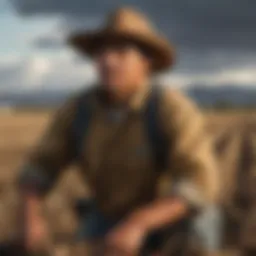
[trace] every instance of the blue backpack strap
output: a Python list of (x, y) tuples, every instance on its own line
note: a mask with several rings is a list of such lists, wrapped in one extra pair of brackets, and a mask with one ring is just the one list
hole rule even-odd
[(89, 103), (87, 100), (85, 95), (81, 95), (83, 96), (79, 99), (73, 123), (73, 141), (74, 161), (80, 161), (82, 156), (81, 155), (83, 151), (84, 140), (88, 131), (88, 130), (90, 123), (92, 113), (91, 112), (91, 108)]
[(149, 141), (151, 145), (153, 153), (155, 160), (157, 171), (162, 171), (167, 167), (168, 155), (168, 146), (169, 148), (168, 141), (164, 133), (161, 125), (161, 121), (159, 117), (159, 107), (161, 103), (160, 101), (161, 99), (161, 92), (162, 94), (161, 88), (154, 86), (153, 85), (146, 109), (145, 116), (145, 124), (148, 135)]

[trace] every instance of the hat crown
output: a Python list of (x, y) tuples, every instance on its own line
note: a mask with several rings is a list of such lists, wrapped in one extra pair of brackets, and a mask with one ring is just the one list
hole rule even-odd
[(153, 27), (149, 20), (148, 20), (146, 16), (145, 16), (139, 12), (131, 8), (120, 8), (115, 11), (108, 17), (106, 29), (108, 30), (127, 31), (135, 32), (143, 34), (155, 34)]
[(152, 61), (152, 70), (159, 72), (169, 67), (173, 64), (175, 55), (173, 48), (165, 38), (165, 37), (158, 33), (154, 26), (151, 23), (148, 18), (138, 11), (128, 7), (124, 7), (115, 10), (112, 14), (108, 16), (105, 26), (94, 31), (83, 32), (72, 35), (69, 39), (69, 43), (75, 47), (75, 48), (83, 53), (93, 56), (98, 47), (104, 44), (104, 40), (115, 39), (129, 40), (130, 42), (137, 43), (140, 47), (145, 49), (151, 55)]

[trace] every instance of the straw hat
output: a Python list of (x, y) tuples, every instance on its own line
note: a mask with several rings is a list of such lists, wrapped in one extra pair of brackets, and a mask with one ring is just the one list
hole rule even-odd
[(162, 71), (172, 66), (174, 59), (174, 49), (163, 36), (159, 35), (144, 15), (130, 8), (122, 8), (117, 10), (109, 16), (106, 24), (101, 30), (81, 32), (70, 36), (68, 42), (78, 50), (81, 52), (91, 56), (100, 44), (105, 42), (110, 39), (123, 39), (135, 43), (149, 53), (153, 60), (153, 67), (155, 72)]

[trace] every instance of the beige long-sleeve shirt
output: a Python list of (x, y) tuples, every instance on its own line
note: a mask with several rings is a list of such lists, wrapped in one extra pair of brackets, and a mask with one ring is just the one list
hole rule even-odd
[[(164, 177), (170, 191), (187, 200), (196, 207), (201, 207), (208, 203), (214, 203), (218, 196), (219, 185), (215, 160), (212, 152), (210, 138), (205, 129), (203, 118), (195, 104), (179, 92), (166, 88), (162, 88), (162, 95), (159, 108), (159, 114), (161, 125), (169, 143), (168, 162), (167, 170), (163, 172), (156, 171), (152, 149), (145, 131), (145, 108), (150, 92), (147, 87), (143, 87), (140, 91), (131, 98), (128, 107), (121, 109), (116, 109), (106, 106), (98, 95), (96, 90), (88, 91), (85, 96), (91, 103), (92, 116), (87, 134), (83, 144), (82, 161), (79, 162), (79, 166), (89, 184), (95, 199), (104, 213), (111, 215), (126, 213), (144, 204), (148, 203), (161, 194), (159, 188), (160, 180)], [(28, 161), (26, 169), (27, 177), (31, 176), (35, 179), (26, 179), (34, 182), (39, 179), (47, 191), (47, 185), (56, 180), (63, 170), (73, 159), (73, 149), (72, 128), (79, 97), (69, 101), (57, 112), (45, 134)]]

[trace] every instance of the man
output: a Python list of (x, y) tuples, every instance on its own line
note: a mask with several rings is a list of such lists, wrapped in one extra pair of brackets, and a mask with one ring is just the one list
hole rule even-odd
[[(218, 191), (218, 179), (208, 135), (204, 129), (203, 119), (195, 105), (178, 92), (158, 87), (161, 92), (158, 109), (159, 125), (166, 137), (164, 143), (168, 143), (166, 170), (160, 171), (154, 160), (153, 151), (145, 131), (145, 110), (153, 92), (152, 76), (172, 66), (174, 59), (173, 49), (163, 37), (157, 34), (143, 15), (129, 8), (118, 9), (111, 15), (106, 27), (101, 30), (72, 36), (69, 41), (79, 51), (89, 55), (94, 61), (100, 77), (96, 87), (66, 103), (58, 112), (38, 147), (29, 159), (21, 181), (25, 202), (26, 241), (29, 248), (42, 239), (45, 227), (40, 212), (40, 199), (46, 193), (65, 167), (80, 155), (78, 164), (87, 179), (93, 195), (93, 203), (79, 232), (79, 238), (88, 241), (99, 249), (99, 243), (104, 245), (104, 255), (137, 255), (143, 247), (148, 235), (167, 226), (171, 229), (177, 226), (172, 232), (188, 232), (186, 220), (189, 215), (201, 213), (216, 203)], [(74, 124), (81, 99), (91, 112), (90, 122), (85, 137), (79, 136), (78, 140), (83, 142), (78, 153), (74, 153)], [(214, 253), (215, 246), (210, 245), (205, 248), (210, 253)], [(151, 249), (159, 251), (160, 247)], [(214, 237), (210, 242), (216, 242)]]

